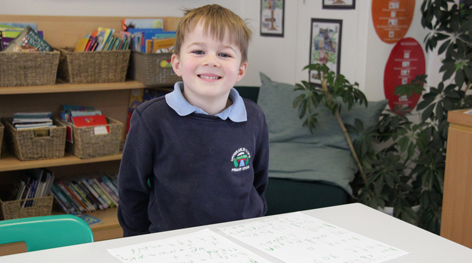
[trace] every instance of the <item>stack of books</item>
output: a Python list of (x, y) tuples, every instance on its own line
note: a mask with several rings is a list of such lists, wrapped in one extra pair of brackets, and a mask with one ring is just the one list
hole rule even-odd
[(117, 175), (103, 175), (89, 178), (83, 178), (77, 181), (75, 180), (68, 181), (56, 180), (53, 184), (51, 190), (55, 200), (66, 213), (74, 214), (92, 212), (99, 210), (104, 210), (110, 208), (117, 207), (119, 202), (117, 186)]
[(129, 37), (131, 40), (131, 48), (133, 51), (137, 51), (145, 53), (172, 53), (174, 48), (175, 38), (176, 31), (163, 31), (163, 19), (129, 19), (122, 19), (122, 26), (123, 30), (129, 33)]
[[(32, 29), (37, 30), (37, 27), (35, 23), (25, 23), (5, 22), (0, 22), (0, 51), (1, 51), (5, 50), (10, 43), (29, 25)], [(42, 38), (43, 36), (43, 32), (41, 31), (36, 31)]]
[(48, 42), (44, 40), (42, 31), (36, 31), (36, 24), (20, 23), (0, 23), (0, 27), (1, 35), (0, 39), (1, 41), (0, 49), (4, 52), (50, 52), (54, 50), (49, 44)]
[(55, 127), (51, 118), (52, 115), (51, 112), (20, 112), (18, 113), (14, 113), (12, 123), (17, 130), (24, 129), (31, 129), (44, 128)]
[(74, 49), (74, 52), (99, 51), (124, 50), (128, 50), (130, 42), (129, 37), (129, 33), (125, 32), (115, 33), (115, 30), (111, 28), (99, 27), (97, 29), (91, 32), (79, 40)]
[(77, 127), (86, 127), (95, 126), (94, 131), (95, 135), (102, 134), (109, 134), (110, 132), (108, 125), (108, 122), (105, 115), (102, 114), (100, 110), (96, 110), (92, 107), (88, 107), (73, 105), (63, 105), (63, 109), (61, 113), (61, 117), (67, 124), (67, 132), (66, 139), (71, 142), (73, 142), (73, 137), (71, 123)]
[(20, 175), (20, 181), (18, 189), (16, 195), (16, 200), (25, 200), (19, 205), (22, 207), (29, 207), (34, 205), (34, 200), (30, 200), (26, 201), (25, 199), (45, 197), (49, 194), (54, 180), (54, 174), (50, 170), (43, 168), (33, 169), (23, 170)]

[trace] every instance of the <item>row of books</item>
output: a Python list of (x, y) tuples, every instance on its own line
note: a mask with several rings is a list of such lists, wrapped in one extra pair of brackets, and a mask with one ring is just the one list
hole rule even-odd
[(164, 31), (161, 29), (129, 29), (130, 37), (132, 42), (131, 49), (137, 51), (145, 53), (169, 53), (173, 52), (175, 40), (175, 31)]
[(36, 24), (32, 23), (15, 23), (1, 22), (0, 25), (0, 51), (5, 52), (49, 52), (54, 50), (49, 44), (48, 42), (44, 40), (42, 31), (36, 31)]
[(54, 199), (66, 213), (72, 214), (93, 212), (99, 210), (104, 210), (110, 208), (117, 207), (119, 202), (117, 186), (117, 175), (104, 175), (90, 178), (83, 178), (79, 180), (72, 180), (68, 182), (67, 181), (57, 180), (52, 184), (51, 191), (54, 197)]
[(27, 129), (31, 129), (44, 128), (54, 127), (52, 119), (52, 115), (51, 112), (17, 112), (19, 113), (14, 113), (12, 123), (17, 130)]
[(125, 32), (115, 33), (115, 30), (111, 28), (99, 27), (97, 29), (89, 33), (85, 36), (79, 40), (74, 49), (74, 52), (97, 51), (123, 50), (128, 50), (130, 42), (129, 37), (129, 33)]
[[(78, 40), (73, 52), (96, 51), (125, 50), (131, 49), (140, 52), (151, 53), (172, 53), (175, 40), (175, 31), (164, 31), (163, 19), (123, 19), (122, 24), (123, 30), (118, 33), (112, 28), (100, 27)], [(44, 40), (42, 31), (37, 31), (35, 23), (0, 23), (1, 40), (0, 50), (4, 52), (47, 52), (55, 50)]]
[(26, 200), (28, 199), (44, 197), (48, 195), (52, 186), (54, 179), (54, 174), (50, 170), (43, 168), (38, 168), (36, 169), (30, 169), (22, 171), (19, 176), (20, 180), (16, 195), (15, 200), (22, 200), (20, 207), (29, 207), (34, 205), (35, 200)]
[(74, 120), (77, 120), (77, 117), (89, 116), (98, 115), (102, 115), (102, 112), (99, 110), (97, 110), (93, 107), (76, 105), (64, 104), (62, 107), (61, 116), (62, 120), (63, 120), (68, 123), (74, 123)]
[(122, 19), (122, 27), (123, 31), (128, 32), (131, 40), (131, 50), (147, 53), (169, 53), (173, 52), (173, 48), (175, 41), (175, 31), (164, 31), (164, 24), (163, 19), (156, 18), (152, 19), (146, 18), (141, 19), (131, 18)]

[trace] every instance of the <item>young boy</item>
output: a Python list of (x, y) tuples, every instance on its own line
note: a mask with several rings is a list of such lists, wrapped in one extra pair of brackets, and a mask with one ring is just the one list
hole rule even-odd
[(119, 221), (124, 231), (124, 236), (129, 236), (262, 216), (267, 210), (264, 194), (268, 180), (268, 131), (264, 115), (255, 103), (242, 98), (232, 86), (245, 76), (247, 65), (247, 49), (251, 33), (242, 19), (229, 10), (218, 5), (209, 5), (187, 11), (178, 26), (172, 64), (174, 72), (184, 80), (175, 84), (174, 91), (163, 97), (149, 101), (137, 107), (131, 119), (131, 124), (123, 154), (118, 180), (120, 201), (118, 212)]

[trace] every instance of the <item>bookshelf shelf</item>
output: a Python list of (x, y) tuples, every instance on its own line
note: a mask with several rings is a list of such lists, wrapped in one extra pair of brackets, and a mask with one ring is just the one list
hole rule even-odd
[(97, 91), (120, 90), (126, 90), (140, 88), (144, 88), (144, 86), (141, 82), (133, 81), (125, 81), (127, 82), (111, 83), (104, 83), (82, 84), (72, 84), (66, 83), (53, 85), (31, 86), (9, 87), (0, 87), (0, 95), (7, 95), (30, 94), (55, 93), (78, 92)]
[(81, 159), (68, 153), (67, 152), (63, 158), (41, 160), (25, 161), (21, 161), (14, 156), (7, 152), (2, 153), (2, 158), (0, 158), (0, 172), (12, 171), (37, 168), (63, 166), (81, 164), (99, 163), (108, 161), (121, 160), (122, 155), (121, 153), (116, 155), (106, 156), (96, 158), (86, 159)]

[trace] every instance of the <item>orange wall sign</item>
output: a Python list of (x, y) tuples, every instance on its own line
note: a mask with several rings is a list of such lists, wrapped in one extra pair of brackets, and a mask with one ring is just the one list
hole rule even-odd
[(413, 17), (416, 0), (372, 0), (372, 17), (375, 30), (380, 39), (387, 44), (392, 44), (397, 42), (403, 38), (407, 32), (411, 24)]
[(410, 83), (415, 76), (425, 74), (425, 57), (422, 46), (413, 38), (404, 38), (395, 45), (391, 52), (386, 65), (384, 75), (384, 90), (386, 99), (388, 100), (390, 109), (399, 114), (403, 114), (409, 112), (416, 107), (421, 95), (413, 93), (413, 95), (408, 98), (405, 96), (400, 97), (394, 94), (395, 88), (400, 85)]

